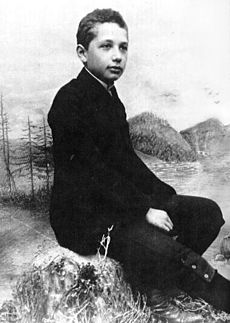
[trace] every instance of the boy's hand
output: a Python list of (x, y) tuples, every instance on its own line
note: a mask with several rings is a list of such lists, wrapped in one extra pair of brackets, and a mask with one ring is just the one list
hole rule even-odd
[(146, 218), (147, 222), (151, 224), (164, 230), (169, 231), (173, 229), (173, 224), (171, 220), (166, 212), (161, 210), (155, 209), (150, 208), (146, 215)]

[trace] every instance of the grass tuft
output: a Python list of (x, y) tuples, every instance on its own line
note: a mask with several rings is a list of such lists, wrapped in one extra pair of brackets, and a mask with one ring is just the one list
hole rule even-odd
[(11, 194), (9, 194), (9, 192), (4, 190), (0, 190), (0, 201), (3, 205), (12, 206), (16, 206), (24, 209), (37, 210), (43, 211), (45, 212), (48, 210), (50, 202), (50, 193), (48, 192), (47, 191), (45, 187), (39, 187), (35, 192), (33, 197), (29, 192), (27, 193), (21, 190), (18, 190)]

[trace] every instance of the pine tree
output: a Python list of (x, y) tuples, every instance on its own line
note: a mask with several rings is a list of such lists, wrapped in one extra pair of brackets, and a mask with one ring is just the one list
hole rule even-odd
[(33, 201), (35, 197), (35, 171), (34, 162), (36, 151), (37, 150), (36, 143), (34, 139), (34, 131), (36, 127), (36, 126), (32, 124), (29, 117), (28, 117), (26, 126), (23, 130), (24, 135), (20, 138), (22, 143), (21, 144), (19, 148), (18, 155), (19, 156), (15, 156), (15, 160), (14, 164), (16, 167), (14, 171), (16, 173), (20, 176), (24, 177), (28, 177), (29, 174), (31, 193), (31, 200)]
[(52, 137), (50, 129), (44, 117), (43, 118), (41, 123), (42, 124), (37, 127), (36, 132), (35, 139), (37, 147), (35, 155), (34, 164), (38, 173), (39, 177), (44, 179), (46, 184), (46, 190), (48, 194), (50, 192), (50, 188), (51, 174), (53, 170), (52, 146)]
[(11, 155), (12, 151), (10, 147), (9, 134), (9, 127), (8, 116), (6, 112), (4, 110), (3, 100), (3, 96), (1, 93), (1, 109), (0, 113), (1, 129), (1, 143), (2, 143), (1, 147), (3, 155), (3, 159), (6, 172), (7, 182), (10, 194), (11, 195), (16, 191), (16, 187), (14, 179), (12, 170), (11, 169)]

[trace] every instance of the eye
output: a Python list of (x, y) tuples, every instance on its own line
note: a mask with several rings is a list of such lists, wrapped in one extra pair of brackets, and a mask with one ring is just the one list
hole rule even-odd
[(128, 46), (125, 44), (120, 46), (120, 50), (126, 52), (128, 50)]
[(113, 46), (109, 43), (105, 43), (107, 44), (102, 44), (102, 46), (101, 47), (105, 49), (109, 49)]

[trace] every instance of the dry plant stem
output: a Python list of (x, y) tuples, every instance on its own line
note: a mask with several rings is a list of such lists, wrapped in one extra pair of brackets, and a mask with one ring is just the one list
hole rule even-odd
[[(108, 229), (107, 236), (104, 235), (104, 233), (100, 242), (100, 247), (98, 248), (97, 255), (99, 259), (99, 264), (100, 264), (104, 263), (108, 255), (108, 251), (111, 239), (110, 233), (113, 229), (113, 225), (109, 228)], [(101, 246), (103, 248), (104, 254), (103, 256), (101, 255), (100, 250)]]

